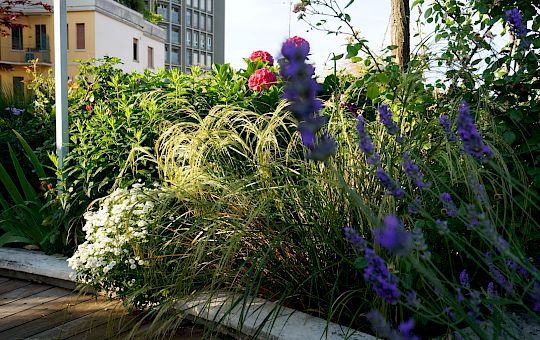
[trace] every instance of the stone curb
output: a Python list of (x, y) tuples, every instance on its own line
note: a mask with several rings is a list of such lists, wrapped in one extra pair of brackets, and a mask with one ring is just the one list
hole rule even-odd
[[(227, 332), (237, 336), (241, 333), (241, 338), (275, 339), (286, 340), (315, 339), (323, 339), (336, 340), (340, 339), (361, 340), (371, 340), (376, 338), (372, 336), (307, 314), (290, 308), (280, 306), (275, 303), (258, 298), (251, 299), (249, 306), (242, 305), (242, 297), (226, 293), (212, 295), (208, 294), (201, 294), (191, 299), (185, 300), (177, 303), (177, 308), (188, 315), (190, 319), (218, 324), (220, 328), (235, 330)], [(46, 255), (41, 252), (9, 248), (0, 248), (0, 274), (25, 279), (49, 283), (72, 289), (76, 288), (76, 283), (70, 278), (70, 274), (74, 272), (68, 265), (65, 257), (54, 255)]]

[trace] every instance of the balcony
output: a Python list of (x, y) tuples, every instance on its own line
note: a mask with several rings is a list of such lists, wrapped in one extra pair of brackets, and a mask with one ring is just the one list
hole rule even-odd
[(29, 48), (25, 50), (18, 50), (4, 49), (0, 50), (0, 64), (25, 65), (31, 63), (32, 60), (38, 59), (38, 64), (45, 65), (51, 65), (50, 49), (42, 50), (37, 50)]

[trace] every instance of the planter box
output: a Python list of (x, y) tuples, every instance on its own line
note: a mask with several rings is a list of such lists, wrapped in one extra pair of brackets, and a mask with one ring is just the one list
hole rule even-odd
[[(372, 336), (289, 308), (258, 298), (252, 299), (248, 306), (233, 303), (237, 300), (233, 294), (200, 294), (193, 298), (178, 302), (177, 307), (180, 311), (185, 313), (189, 319), (202, 323), (218, 324), (218, 329), (224, 332), (240, 338), (279, 339), (288, 340), (303, 339), (332, 339), (371, 340), (376, 338)], [(21, 249), (0, 248), (0, 275), (41, 282), (74, 290), (77, 284), (69, 277), (73, 270), (68, 267), (67, 258), (59, 256), (49, 256), (40, 252)]]

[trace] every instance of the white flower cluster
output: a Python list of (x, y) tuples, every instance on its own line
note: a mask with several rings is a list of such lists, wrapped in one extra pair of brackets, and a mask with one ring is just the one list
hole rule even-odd
[[(89, 211), (84, 215), (86, 222), (83, 229), (86, 235), (86, 241), (80, 245), (74, 255), (68, 259), (69, 266), (75, 270), (74, 278), (79, 282), (103, 289), (113, 294), (133, 285), (133, 279), (130, 279), (129, 270), (135, 270), (139, 267), (148, 265), (147, 261), (134, 253), (133, 246), (143, 244), (147, 242), (148, 227), (154, 223), (153, 211), (157, 200), (168, 195), (164, 189), (155, 184), (153, 188), (144, 187), (144, 184), (136, 183), (129, 189), (117, 189), (102, 201), (97, 211)], [(110, 275), (115, 268), (122, 272), (120, 276)]]

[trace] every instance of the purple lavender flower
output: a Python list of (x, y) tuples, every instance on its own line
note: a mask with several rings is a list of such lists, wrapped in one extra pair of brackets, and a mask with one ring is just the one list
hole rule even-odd
[(404, 229), (403, 225), (395, 215), (387, 215), (384, 219), (382, 228), (374, 231), (375, 237), (375, 243), (386, 249), (388, 251), (396, 255), (401, 256), (407, 255), (410, 251), (412, 247), (412, 235)]
[(422, 208), (422, 201), (420, 197), (416, 197), (413, 201), (410, 202), (407, 208), (407, 212), (412, 215), (415, 214), (419, 213)]
[(459, 135), (462, 141), (464, 151), (468, 153), (479, 161), (484, 162), (493, 156), (493, 153), (490, 147), (485, 144), (476, 127), (470, 113), (468, 104), (464, 101), (462, 101), (459, 106), (459, 114), (456, 121)]
[(485, 191), (485, 186), (479, 182), (478, 178), (472, 172), (467, 175), (467, 177), (468, 183), (471, 190), (474, 194), (475, 195), (475, 199), (481, 204), (485, 205), (489, 204), (489, 201), (486, 190)]
[(367, 161), (368, 165), (376, 165), (380, 163), (380, 157), (378, 153), (374, 153), (372, 156), (368, 157)]
[(441, 234), (446, 234), (449, 232), (448, 223), (447, 221), (439, 219), (438, 218), (435, 222), (436, 226)]
[(380, 312), (376, 310), (373, 310), (366, 314), (366, 318), (370, 321), (371, 325), (377, 336), (383, 338), (387, 339), (400, 340), (418, 340), (419, 338), (411, 333), (415, 325), (415, 321), (412, 319), (400, 323), (397, 330), (393, 329)]
[(417, 165), (413, 163), (408, 152), (403, 153), (403, 159), (404, 161), (402, 165), (405, 172), (409, 179), (413, 181), (420, 189), (425, 189), (431, 186), (430, 182), (424, 182), (424, 177)]
[(468, 230), (474, 229), (480, 225), (480, 218), (481, 218), (477, 211), (475, 206), (471, 204), (468, 204), (466, 208), (467, 216), (467, 220), (466, 224)]
[(457, 142), (457, 138), (455, 134), (452, 130), (452, 123), (449, 116), (445, 114), (439, 117), (439, 123), (442, 129), (445, 134), (448, 141), (453, 142)]
[(25, 109), (20, 109), (13, 107), (9, 107), (4, 109), (8, 111), (12, 114), (16, 116), (18, 116), (25, 112)]
[(360, 114), (357, 118), (357, 122), (356, 127), (358, 132), (359, 140), (359, 144), (361, 151), (369, 156), (370, 155), (374, 152), (374, 146), (370, 137), (365, 128), (365, 123), (364, 119)]
[(523, 18), (518, 8), (515, 8), (505, 11), (505, 19), (508, 23), (510, 27), (510, 31), (514, 34), (519, 38), (524, 38), (527, 34), (527, 27), (523, 22)]
[(288, 109), (296, 118), (299, 122), (298, 126), (298, 130), (301, 136), (302, 142), (308, 149), (306, 158), (320, 161), (324, 161), (334, 154), (337, 146), (334, 139), (326, 132), (319, 133), (323, 127), (327, 123), (327, 119), (318, 115), (318, 111), (323, 107), (322, 101), (316, 98), (318, 92), (320, 87), (314, 78), (314, 67), (306, 63), (310, 47), (307, 41), (298, 37), (293, 37), (286, 40), (282, 47), (282, 53), (285, 59), (282, 63), (281, 68), (281, 75), (286, 81), (284, 88), (283, 98), (288, 100), (289, 104)]
[(498, 295), (493, 281), (490, 281), (487, 286), (487, 288), (486, 292), (488, 297), (497, 297)]
[(414, 291), (410, 291), (406, 293), (405, 298), (405, 302), (407, 306), (414, 308), (418, 308), (420, 305), (420, 301), (418, 297), (417, 298), (417, 293)]
[(465, 288), (470, 288), (470, 281), (469, 276), (465, 268), (460, 274), (459, 277), (461, 285)]
[(444, 192), (440, 194), (440, 198), (443, 203), (443, 207), (446, 213), (449, 217), (456, 217), (458, 212), (456, 207), (450, 194), (446, 192)]
[(503, 288), (509, 293), (513, 293), (513, 287), (512, 283), (508, 281), (508, 280), (500, 270), (493, 264), (489, 264), (489, 271), (491, 275), (497, 284), (498, 284)]
[(383, 104), (379, 107), (378, 112), (379, 110), (379, 116), (381, 121), (386, 128), (389, 134), (394, 135), (396, 135), (398, 131), (398, 127), (393, 120), (393, 116), (391, 111), (387, 104)]
[(355, 229), (349, 227), (345, 227), (344, 230), (345, 239), (351, 243), (355, 249), (359, 251), (363, 251), (364, 250), (366, 246), (366, 242), (358, 233)]
[(374, 292), (380, 297), (390, 304), (394, 304), (399, 300), (400, 294), (397, 285), (397, 278), (389, 272), (383, 259), (376, 254), (371, 248), (365, 248), (365, 257), (368, 263), (364, 271), (364, 278)]
[(458, 302), (462, 302), (466, 299), (465, 298), (462, 292), (461, 288), (458, 287), (457, 289), (456, 287), (456, 291), (457, 297)]
[(418, 227), (415, 227), (412, 232), (412, 236), (414, 248), (419, 254), (421, 258), (425, 260), (429, 260), (431, 256), (431, 253), (428, 249), (422, 229)]
[(381, 168), (377, 168), (376, 173), (377, 176), (383, 185), (387, 190), (387, 193), (397, 198), (402, 198), (405, 194), (404, 190), (401, 188), (401, 184), (399, 181), (395, 181)]

